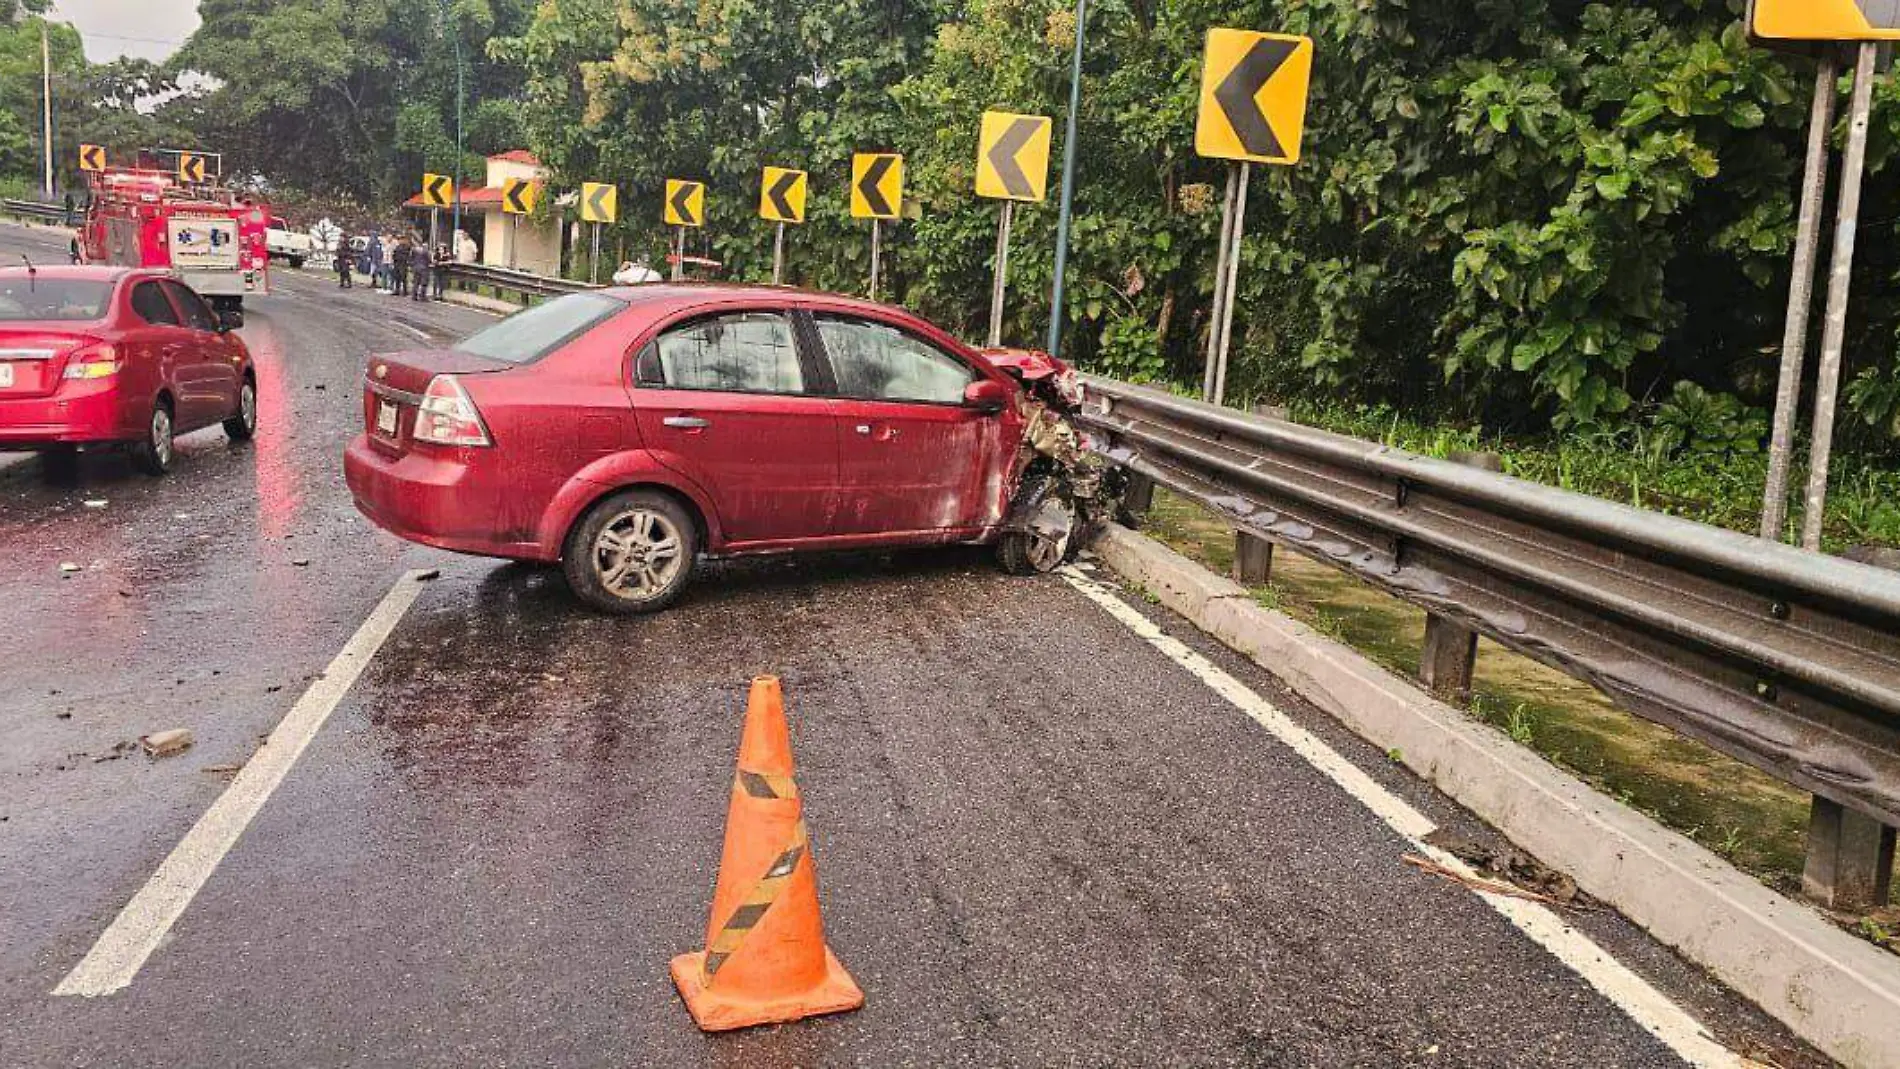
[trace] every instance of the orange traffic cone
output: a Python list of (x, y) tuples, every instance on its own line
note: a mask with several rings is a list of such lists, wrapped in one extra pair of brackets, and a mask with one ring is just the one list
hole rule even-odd
[(779, 679), (761, 676), (752, 683), (730, 804), (723, 855), (703, 952), (686, 953), (671, 960), (671, 974), (697, 1025), (709, 1033), (792, 1020), (862, 1007), (864, 994), (825, 945), (814, 868), (798, 790), (793, 779), (793, 762)]

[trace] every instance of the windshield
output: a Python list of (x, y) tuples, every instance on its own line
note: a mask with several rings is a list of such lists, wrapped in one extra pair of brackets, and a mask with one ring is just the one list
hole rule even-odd
[(87, 279), (47, 279), (15, 274), (0, 280), (0, 321), (97, 321), (105, 318), (113, 290), (113, 282)]
[(527, 364), (541, 359), (625, 308), (626, 304), (617, 298), (595, 293), (575, 293), (525, 310), (473, 334), (453, 347), (457, 351), (517, 364)]

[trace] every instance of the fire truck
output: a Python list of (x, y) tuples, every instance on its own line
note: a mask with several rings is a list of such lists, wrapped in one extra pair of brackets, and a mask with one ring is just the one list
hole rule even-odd
[(121, 168), (95, 173), (79, 243), (85, 262), (126, 266), (167, 268), (221, 310), (240, 308), (244, 297), (269, 294), (267, 231), (270, 216), (269, 207), (215, 186), (186, 186), (164, 171)]

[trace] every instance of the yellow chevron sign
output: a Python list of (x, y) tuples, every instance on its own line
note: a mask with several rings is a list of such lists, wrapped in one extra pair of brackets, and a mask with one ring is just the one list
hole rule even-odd
[(1891, 0), (1753, 0), (1750, 22), (1751, 30), (1756, 37), (1768, 40), (1827, 41), (1867, 41), (1900, 40), (1900, 5)]
[(673, 179), (667, 179), (665, 185), (665, 198), (663, 202), (663, 221), (669, 225), (698, 227), (704, 225), (705, 213), (705, 185), (701, 182)]

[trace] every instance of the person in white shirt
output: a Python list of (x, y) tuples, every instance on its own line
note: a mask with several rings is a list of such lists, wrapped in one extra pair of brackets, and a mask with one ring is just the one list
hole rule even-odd
[(615, 284), (626, 285), (652, 283), (662, 281), (662, 276), (643, 263), (632, 261), (624, 261), (612, 276), (612, 280)]

